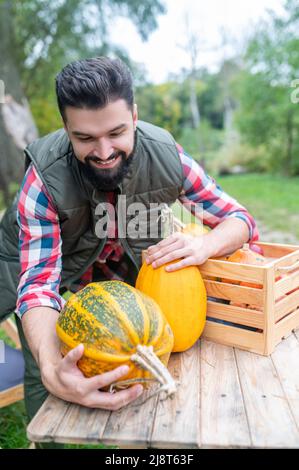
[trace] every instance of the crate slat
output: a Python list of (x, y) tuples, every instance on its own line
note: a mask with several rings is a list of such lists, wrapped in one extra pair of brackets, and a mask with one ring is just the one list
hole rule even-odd
[(291, 274), (280, 280), (275, 283), (275, 291), (274, 289), (275, 295), (275, 299), (277, 299), (288, 292), (299, 287), (299, 272), (295, 272)]
[(259, 284), (263, 284), (266, 268), (265, 266), (257, 266), (247, 265), (226, 261), (214, 260), (210, 259), (200, 266), (200, 272), (204, 275), (235, 280), (239, 280), (251, 282)]
[(276, 345), (280, 342), (283, 337), (286, 337), (291, 334), (294, 329), (299, 325), (299, 309), (296, 309), (296, 310), (288, 315), (284, 318), (282, 319), (276, 324), (274, 342), (275, 340), (275, 345)]
[(240, 302), (240, 297), (243, 303), (251, 304), (261, 306), (263, 305), (263, 294), (262, 289), (248, 287), (242, 286), (237, 286), (232, 284), (221, 282), (208, 280), (204, 280), (205, 286), (207, 290), (207, 295), (211, 297), (222, 299), (230, 300), (234, 302)]
[(208, 320), (206, 323), (203, 333), (203, 335), (206, 339), (230, 346), (234, 346), (238, 348), (261, 354), (263, 354), (264, 342), (264, 337), (263, 333), (249, 331), (247, 330), (213, 322)]
[(263, 249), (264, 255), (266, 257), (280, 258), (293, 253), (293, 252), (298, 250), (298, 245), (279, 244), (275, 243), (257, 242), (254, 243), (258, 245)]
[(208, 301), (208, 316), (223, 320), (248, 326), (262, 329), (264, 326), (264, 317), (263, 313), (256, 310), (234, 306), (217, 303), (212, 301)]
[(291, 294), (290, 294), (285, 298), (284, 298), (275, 304), (275, 322), (279, 321), (279, 320), (299, 307), (299, 289)]

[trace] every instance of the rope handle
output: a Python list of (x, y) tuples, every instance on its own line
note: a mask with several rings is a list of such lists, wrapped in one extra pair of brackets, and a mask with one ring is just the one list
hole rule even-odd
[(292, 271), (298, 268), (299, 268), (299, 260), (295, 261), (292, 265), (288, 266), (279, 267), (278, 266), (277, 271), (283, 272), (287, 272)]

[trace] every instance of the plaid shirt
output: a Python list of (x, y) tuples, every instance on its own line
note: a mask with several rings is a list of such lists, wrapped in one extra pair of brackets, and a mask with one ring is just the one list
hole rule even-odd
[[(61, 240), (59, 219), (51, 198), (34, 167), (30, 165), (23, 180), (18, 205), (18, 222), (20, 229), (19, 239), (21, 270), (20, 279), (18, 288), (17, 313), (20, 317), (28, 310), (34, 307), (44, 306), (51, 307), (60, 311), (65, 301), (59, 293), (62, 266), (61, 255), (62, 240)], [(216, 184), (215, 180), (206, 174), (201, 166), (197, 163), (178, 145), (178, 149), (182, 164), (184, 175), (183, 191), (179, 198), (180, 202), (191, 210), (190, 204), (200, 204), (203, 210), (202, 215), (203, 223), (212, 229), (225, 219), (235, 217), (242, 219), (247, 225), (249, 229), (249, 241), (258, 240), (258, 232), (254, 219), (245, 208), (227, 194)], [(123, 249), (117, 238), (117, 226), (108, 224), (109, 228), (107, 241), (98, 259), (95, 263), (106, 279), (124, 279), (128, 269)], [(72, 291), (77, 291), (92, 281), (94, 264), (87, 269), (83, 276), (72, 286)], [(115, 204), (114, 195), (114, 192), (108, 193), (108, 202)], [(109, 267), (109, 261), (116, 262), (114, 270)]]

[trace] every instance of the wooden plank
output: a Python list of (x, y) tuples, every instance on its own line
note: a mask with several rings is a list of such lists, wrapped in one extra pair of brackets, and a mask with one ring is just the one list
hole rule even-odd
[(264, 313), (256, 310), (223, 304), (211, 301), (208, 302), (207, 316), (219, 319), (253, 327), (261, 329), (264, 327)]
[(258, 332), (254, 332), (230, 326), (213, 322), (208, 320), (206, 323), (203, 333), (203, 337), (211, 341), (230, 346), (235, 346), (241, 349), (244, 349), (261, 354), (263, 354), (264, 346), (264, 335)]
[(296, 309), (296, 310), (288, 315), (277, 323), (275, 327), (275, 334), (274, 339), (276, 345), (280, 342), (281, 338), (291, 334), (292, 330), (293, 330), (298, 327), (299, 323), (299, 309)]
[(21, 400), (24, 398), (24, 389), (23, 384), (20, 384), (0, 392), (0, 408), (4, 407)]
[(290, 410), (271, 358), (257, 355), (244, 351), (236, 350), (236, 357), (239, 374), (252, 440), (253, 447), (262, 448), (286, 448), (299, 447), (299, 433), (292, 414)]
[(282, 318), (287, 314), (293, 311), (297, 308), (299, 307), (299, 288), (298, 291), (294, 292), (281, 300), (275, 303), (275, 321), (276, 322)]
[(234, 302), (239, 302), (261, 306), (263, 305), (263, 290), (261, 289), (247, 287), (243, 286), (239, 286), (227, 283), (208, 280), (204, 280), (204, 281), (208, 296), (214, 297), (222, 299), (230, 300)]
[(291, 334), (288, 338), (280, 342), (280, 343), (272, 354), (272, 359), (286, 398), (299, 430), (299, 369), (298, 365), (299, 351), (299, 344), (298, 340), (294, 334)]
[(280, 267), (284, 267), (292, 265), (298, 262), (299, 260), (299, 251), (298, 249), (294, 251), (287, 254), (287, 255), (280, 257), (276, 260), (274, 264), (276, 269), (277, 273), (279, 273), (279, 269)]
[(213, 343), (205, 340), (202, 344), (201, 357), (201, 443), (203, 447), (250, 447), (251, 441), (244, 404), (237, 371), (233, 348)]
[(259, 284), (263, 284), (264, 280), (264, 273), (267, 268), (264, 266), (258, 266), (246, 265), (238, 263), (225, 261), (213, 260), (209, 259), (209, 260), (200, 266), (199, 265), (200, 272), (204, 275), (217, 277), (230, 279), (235, 280), (239, 280), (251, 282)]
[(275, 283), (275, 287), (274, 291), (275, 299), (279, 298), (283, 295), (292, 290), (297, 288), (299, 285), (299, 272), (297, 271), (293, 273), (288, 275)]
[(273, 351), (274, 345), (274, 289), (275, 275), (274, 268), (270, 268), (266, 271), (265, 276), (264, 303), (264, 310), (265, 314), (263, 318), (264, 322), (263, 328), (265, 341), (264, 344), (264, 354), (268, 355)]
[(57, 429), (62, 421), (68, 410), (70, 403), (69, 403), (51, 395), (49, 396), (39, 410), (27, 427), (27, 435), (29, 440), (35, 442), (44, 442), (53, 441)]
[(152, 430), (158, 396), (153, 397), (146, 401), (147, 397), (152, 393), (155, 387), (151, 386), (148, 390), (145, 390), (141, 396), (133, 403), (119, 410), (111, 413), (104, 431), (102, 438), (102, 443), (109, 445), (117, 445), (122, 447), (137, 448), (143, 448), (148, 447)]
[(200, 344), (198, 341), (192, 348), (185, 352), (172, 354), (170, 360), (169, 369), (173, 377), (180, 382), (177, 392), (172, 400), (159, 401), (157, 405), (156, 414), (150, 444), (151, 447), (160, 448), (195, 448), (199, 446), (200, 440), (199, 432), (200, 420)]
[(56, 428), (54, 440), (57, 442), (79, 444), (97, 444), (102, 442), (102, 436), (110, 414), (110, 411), (104, 410), (98, 410), (89, 408), (74, 404), (70, 404), (66, 412)]
[(280, 258), (286, 256), (295, 252), (299, 249), (299, 246), (297, 245), (279, 244), (275, 243), (257, 242), (254, 243), (258, 245), (263, 249), (264, 255), (266, 257)]

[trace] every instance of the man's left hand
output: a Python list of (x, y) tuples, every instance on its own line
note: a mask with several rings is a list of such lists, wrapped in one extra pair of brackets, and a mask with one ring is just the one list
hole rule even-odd
[(209, 240), (209, 234), (195, 237), (186, 233), (177, 232), (163, 240), (157, 244), (149, 247), (147, 250), (147, 255), (146, 260), (147, 264), (152, 264), (153, 268), (157, 268), (167, 263), (178, 260), (177, 262), (169, 264), (164, 268), (168, 271), (174, 271), (187, 266), (203, 264), (207, 259), (213, 255), (213, 249)]

